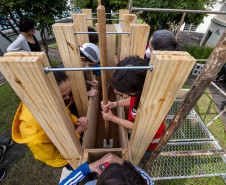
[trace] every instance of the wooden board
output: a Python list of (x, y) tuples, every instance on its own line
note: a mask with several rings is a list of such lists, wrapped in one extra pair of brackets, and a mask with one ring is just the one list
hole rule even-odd
[(150, 30), (150, 26), (146, 24), (132, 24), (130, 30), (130, 41), (129, 56), (139, 56), (140, 58), (144, 58), (146, 47), (146, 46), (148, 42), (148, 38)]
[[(118, 35), (118, 41), (117, 56), (117, 61), (120, 61), (120, 57), (121, 47), (121, 35)], [(123, 19), (123, 15), (125, 14), (129, 14), (129, 10), (124, 9), (120, 9), (119, 12), (119, 19)], [(122, 24), (123, 22), (124, 21), (119, 21), (119, 24)]]
[(180, 99), (184, 99), (187, 94), (190, 90), (191, 89), (181, 89), (178, 93), (176, 98)]
[[(58, 87), (52, 73), (45, 74), (44, 70), (44, 66), (50, 67), (48, 60), (44, 52), (40, 52), (36, 53), (35, 52), (27, 53), (29, 52), (18, 53), (17, 57), (9, 57), (10, 53), (7, 53), (7, 57), (0, 57), (0, 67), (1, 71), (14, 90), (26, 106), (43, 129), (48, 136), (72, 167), (75, 168), (78, 166), (80, 158), (82, 154), (81, 146), (76, 134), (75, 130), (67, 111), (65, 105)], [(21, 57), (18, 55), (25, 55)]]
[(186, 53), (183, 55), (184, 52), (180, 53), (171, 51), (171, 52), (158, 51), (158, 52), (153, 51), (150, 63), (154, 65), (154, 69), (152, 72), (147, 70), (147, 74), (141, 98), (130, 141), (129, 146), (131, 153), (131, 159), (134, 164), (138, 164), (140, 161), (158, 129), (174, 101), (178, 93), (188, 76), (195, 63), (195, 59)]
[[(74, 31), (79, 32), (88, 32), (88, 27), (86, 19), (86, 14), (72, 14), (73, 21), (75, 28), (74, 26)], [(77, 43), (80, 47), (81, 46), (85, 43), (89, 42), (89, 39), (88, 34), (77, 34), (75, 35), (76, 41), (76, 45)]]
[[(66, 23), (57, 23), (53, 25), (53, 29), (54, 33), (58, 46), (61, 57), (65, 68), (70, 68), (68, 67), (77, 68), (81, 67), (81, 61), (80, 54), (78, 46), (75, 41), (74, 30), (74, 24)], [(67, 74), (69, 78), (71, 85), (72, 92), (75, 103), (80, 117), (85, 116), (86, 116), (88, 107), (88, 99), (84, 76), (83, 72), (79, 71), (75, 72), (71, 71), (68, 71)]]
[[(96, 144), (97, 126), (99, 120), (98, 119), (98, 115), (100, 103), (99, 99), (100, 93), (100, 85), (94, 88), (97, 90), (98, 90), (98, 95), (95, 97), (91, 97), (89, 98), (89, 102), (87, 114), (87, 117), (89, 121), (88, 129), (85, 131), (83, 139), (83, 150), (86, 149), (90, 149), (95, 148)], [(99, 85), (100, 84), (100, 80), (98, 80)]]
[[(109, 34), (107, 35), (106, 36), (106, 42), (107, 58), (107, 66), (111, 67), (116, 65), (116, 57), (115, 53), (116, 47), (116, 34)], [(107, 24), (106, 27), (106, 31), (109, 32), (116, 32), (115, 26), (112, 24)], [(107, 80), (108, 82), (112, 79), (113, 71), (111, 70), (107, 72)]]
[[(93, 18), (92, 15), (92, 9), (82, 9), (82, 13), (85, 14), (86, 14), (86, 18)], [(87, 20), (87, 25), (91, 27), (93, 27), (93, 20)]]
[[(120, 56), (120, 60), (123, 60), (124, 58), (129, 56), (130, 46), (130, 35), (126, 34), (122, 34), (124, 35), (121, 35), (121, 44), (120, 49), (121, 47)], [(124, 14), (123, 17), (123, 23), (122, 32), (130, 32), (130, 25), (135, 23), (136, 19), (136, 15), (132, 14)]]

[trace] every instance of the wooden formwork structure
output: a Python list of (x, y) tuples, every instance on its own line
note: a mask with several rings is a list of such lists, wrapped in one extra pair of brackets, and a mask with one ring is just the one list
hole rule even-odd
[[(120, 126), (113, 123), (109, 123), (109, 133), (105, 133), (104, 126), (101, 113), (99, 109), (100, 100), (103, 95), (100, 92), (97, 97), (87, 98), (83, 72), (67, 72), (71, 84), (73, 97), (80, 116), (87, 116), (89, 121), (88, 128), (85, 132), (82, 146), (80, 144), (68, 114), (59, 90), (54, 78), (53, 74), (44, 72), (44, 66), (50, 66), (45, 53), (8, 53), (3, 57), (0, 58), (0, 65), (1, 71), (14, 90), (27, 107), (43, 129), (58, 149), (74, 169), (84, 161), (94, 161), (105, 154), (111, 152), (125, 159), (131, 160), (134, 164), (138, 164), (149, 145), (177, 95), (183, 96), (187, 92), (181, 91), (182, 86), (187, 78), (192, 68), (195, 63), (195, 59), (185, 52), (154, 51), (150, 62), (154, 67), (153, 72), (148, 70), (135, 122), (130, 141), (128, 141), (127, 130)], [(115, 56), (116, 44), (116, 35), (106, 35), (106, 41), (102, 38), (105, 34), (102, 28), (105, 22), (99, 23), (98, 28), (100, 43), (100, 51), (102, 56), (104, 50), (106, 57), (106, 66), (114, 66), (120, 60), (128, 56), (138, 56), (143, 58), (148, 40), (150, 26), (145, 24), (135, 24), (136, 16), (131, 14), (122, 14), (126, 11), (120, 11), (123, 18), (122, 32), (131, 32), (127, 35), (121, 35), (118, 40), (119, 44), (118, 56)], [(88, 35), (84, 34), (74, 34), (74, 32), (87, 32), (87, 23), (86, 18), (91, 15), (88, 10), (81, 14), (73, 14), (73, 23), (57, 23), (53, 25), (53, 30), (59, 49), (64, 67), (72, 67), (76, 68), (81, 67), (80, 55), (78, 46), (88, 41)], [(104, 138), (113, 138), (114, 142), (113, 148), (102, 148)], [(124, 109), (118, 107), (115, 113), (119, 118), (125, 118)], [(111, 78), (112, 72), (107, 74), (106, 79), (102, 83), (102, 89), (107, 89), (106, 81)], [(122, 98), (114, 95), (112, 89), (108, 94), (111, 101)], [(103, 6), (98, 6), (98, 14), (103, 16), (105, 10)], [(114, 25), (106, 25), (106, 30), (115, 31)], [(98, 17), (98, 22), (102, 18)]]

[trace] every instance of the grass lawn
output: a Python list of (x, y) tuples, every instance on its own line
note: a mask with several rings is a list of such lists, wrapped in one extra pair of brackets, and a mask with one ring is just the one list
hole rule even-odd
[(48, 46), (51, 48), (58, 49), (58, 47), (57, 43), (55, 43)]
[(6, 130), (12, 126), (13, 119), (17, 109), (21, 101), (20, 100), (14, 91), (8, 83), (4, 84), (5, 85), (0, 86), (0, 133), (2, 133)]

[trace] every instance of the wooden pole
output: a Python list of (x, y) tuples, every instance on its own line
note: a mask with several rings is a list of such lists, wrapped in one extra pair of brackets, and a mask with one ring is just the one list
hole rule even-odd
[(45, 74), (44, 70), (44, 66), (50, 67), (49, 62), (44, 52), (37, 52), (39, 53), (32, 52), (30, 53), (26, 52), (18, 53), (13, 57), (8, 56), (12, 53), (8, 53), (6, 57), (0, 57), (0, 67), (1, 71), (14, 90), (29, 110), (45, 132), (54, 144), (64, 157), (70, 164), (74, 169), (78, 166), (80, 158), (82, 153), (81, 146), (76, 134), (74, 127), (67, 111), (63, 100), (55, 79), (52, 73)]
[(221, 155), (226, 154), (226, 149), (220, 149), (218, 150), (205, 150), (189, 151), (178, 151), (162, 152), (160, 153), (159, 156), (164, 157), (179, 157), (196, 156), (202, 156), (217, 155)]
[(98, 0), (98, 6), (102, 5), (101, 4), (101, 0)]
[(177, 40), (179, 32), (180, 32), (180, 29), (184, 21), (184, 20), (186, 13), (183, 13), (180, 23), (180, 24), (177, 30), (176, 37), (175, 35), (176, 40)]
[[(93, 18), (92, 15), (92, 9), (82, 9), (82, 13), (85, 14), (86, 14), (86, 18)], [(87, 20), (87, 25), (91, 27), (93, 27), (93, 20)], [(75, 22), (74, 21), (74, 23), (75, 23)]]
[[(77, 32), (88, 32), (88, 27), (86, 19), (86, 14), (84, 13), (82, 14), (72, 14), (73, 21), (74, 25), (74, 30)], [(89, 42), (89, 38), (88, 34), (76, 34), (75, 36), (76, 40), (76, 44), (80, 46), (81, 46), (85, 43)]]
[[(64, 67), (67, 68), (72, 67), (77, 68), (81, 67), (81, 63), (80, 52), (78, 46), (75, 41), (74, 28), (74, 24), (68, 23), (57, 23), (53, 25), (53, 29), (56, 40), (58, 44), (59, 49)], [(86, 116), (88, 107), (88, 99), (84, 76), (83, 72), (79, 71), (75, 72), (71, 71), (66, 72), (69, 78), (71, 85), (71, 89), (76, 106), (80, 117), (85, 116)]]
[[(150, 26), (146, 24), (132, 24), (130, 30), (130, 45), (127, 47), (130, 47), (129, 50), (128, 56), (139, 56), (140, 58), (144, 58), (144, 54), (146, 49), (146, 46), (148, 42), (148, 38), (150, 29)], [(126, 48), (126, 45), (125, 46)]]
[[(123, 34), (125, 35), (121, 35), (121, 47), (120, 45), (121, 50), (119, 54), (120, 55), (120, 59), (118, 56), (118, 61), (123, 60), (124, 58), (129, 56), (130, 48), (130, 35), (129, 35)], [(122, 31), (125, 32), (130, 32), (130, 25), (135, 23), (136, 19), (136, 15), (132, 14), (124, 14), (123, 17), (123, 22)]]
[(129, 9), (129, 14), (133, 13), (132, 12), (132, 0), (130, 0)]
[[(106, 58), (107, 60), (107, 56), (106, 51), (107, 53), (106, 46), (106, 22), (105, 11), (105, 7), (101, 5), (97, 8), (98, 25), (99, 39), (100, 57), (100, 63), (101, 67), (107, 67), (107, 63)], [(101, 72), (102, 91), (103, 95), (103, 103), (106, 105), (108, 102), (108, 98), (107, 79), (107, 72), (108, 71), (104, 70), (102, 71)], [(107, 144), (109, 144), (110, 130), (108, 121), (105, 121), (105, 128), (106, 138)]]
[(163, 120), (167, 114), (175, 99), (177, 95), (187, 78), (195, 63), (195, 59), (185, 52), (163, 51), (153, 51), (150, 63), (154, 65), (153, 71), (147, 71), (147, 74), (141, 97), (139, 107), (137, 111), (137, 115), (135, 121), (134, 126), (129, 144), (129, 146), (131, 153), (132, 162), (137, 165), (140, 161), (160, 126)]
[(203, 69), (192, 86), (190, 90), (186, 96), (180, 108), (177, 112), (170, 124), (166, 132), (163, 136), (159, 142), (157, 146), (152, 153), (150, 157), (144, 166), (144, 170), (147, 170), (153, 163), (157, 158), (159, 154), (170, 139), (172, 137), (183, 122), (186, 117), (190, 112), (196, 103), (202, 95), (207, 87), (210, 85), (212, 80), (216, 75), (225, 63), (226, 53), (226, 30), (225, 30), (221, 37), (219, 41), (209, 58)]

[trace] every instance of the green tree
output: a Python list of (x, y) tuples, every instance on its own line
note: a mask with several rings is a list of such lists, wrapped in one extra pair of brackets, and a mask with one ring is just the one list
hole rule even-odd
[[(45, 50), (48, 56), (48, 46), (47, 44), (45, 30), (46, 30), (48, 35), (52, 34), (52, 26), (55, 22), (54, 16), (55, 17), (62, 17), (64, 9), (65, 11), (66, 9), (66, 0), (12, 0), (1, 0), (0, 3), (0, 15), (1, 13), (0, 20), (0, 24), (4, 24), (10, 26), (13, 31), (18, 35), (19, 34), (16, 28), (17, 25), (18, 27), (18, 22), (13, 15), (13, 13), (17, 13), (17, 14), (20, 18), (24, 16), (28, 17), (36, 23), (36, 29), (40, 31), (40, 33)], [(2, 33), (0, 33), (2, 35), (6, 37), (8, 37)]]
[[(102, 0), (102, 5), (105, 6), (106, 12), (106, 13), (110, 13), (112, 9), (113, 12), (118, 12), (119, 9), (124, 9), (128, 7), (128, 4), (129, 0), (120, 0), (122, 1), (114, 0), (104, 1)], [(75, 0), (75, 6), (82, 8), (91, 8), (93, 12), (97, 12), (98, 0)]]
[[(133, 7), (148, 8), (158, 8), (177, 9), (181, 9), (200, 10), (209, 10), (209, 8), (213, 6), (217, 1), (218, 0), (182, 0), (133, 0)], [(152, 32), (159, 29), (168, 29), (173, 27), (175, 31), (176, 30), (181, 20), (182, 15), (181, 13), (177, 13), (165, 12), (167, 13), (159, 12), (147, 12), (143, 11), (145, 12), (140, 12), (139, 15), (143, 21), (144, 21), (151, 26), (151, 32)], [(189, 23), (187, 24), (193, 23), (196, 25), (200, 24), (203, 20), (203, 18), (207, 15), (203, 14), (195, 14), (188, 13), (185, 17), (184, 22)]]

